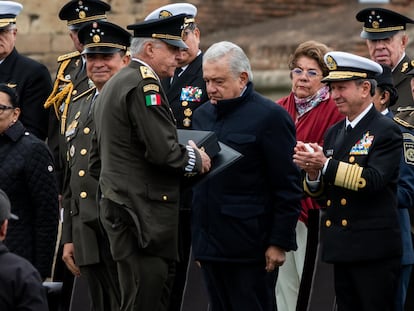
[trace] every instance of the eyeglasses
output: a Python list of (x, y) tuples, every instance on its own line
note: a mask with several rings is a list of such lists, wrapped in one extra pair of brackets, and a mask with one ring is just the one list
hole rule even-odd
[(300, 76), (304, 73), (309, 79), (311, 79), (315, 78), (322, 75), (315, 70), (306, 70), (306, 71), (299, 68), (295, 68), (291, 70), (292, 75), (296, 76)]
[(3, 114), (5, 110), (11, 110), (16, 108), (11, 106), (5, 105), (0, 104), (0, 114)]

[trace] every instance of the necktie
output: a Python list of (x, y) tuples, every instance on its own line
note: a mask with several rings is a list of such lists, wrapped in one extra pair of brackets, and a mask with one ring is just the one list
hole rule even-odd
[(171, 79), (171, 83), (169, 84), (171, 84), (176, 81), (176, 79), (180, 76), (183, 71), (184, 70), (180, 67), (177, 67), (175, 70), (173, 78)]
[(349, 134), (352, 130), (353, 129), (351, 125), (349, 123), (348, 126), (346, 128), (346, 134)]
[(92, 102), (91, 100), (91, 104), (89, 108), (88, 115), (90, 115), (92, 113), (94, 104), (99, 94), (99, 93), (96, 92), (93, 97)]

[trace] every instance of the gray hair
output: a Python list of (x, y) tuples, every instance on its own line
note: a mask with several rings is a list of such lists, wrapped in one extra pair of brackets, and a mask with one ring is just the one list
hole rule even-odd
[(144, 45), (148, 42), (154, 42), (155, 44), (160, 43), (159, 39), (149, 38), (133, 37), (131, 41), (130, 50), (130, 52), (133, 57), (138, 55), (142, 53), (143, 51)]
[(247, 72), (249, 81), (252, 81), (253, 77), (251, 66), (249, 60), (243, 50), (237, 45), (231, 42), (227, 41), (221, 41), (210, 46), (207, 51), (203, 55), (203, 63), (208, 62), (213, 62), (217, 60), (228, 56), (229, 68), (234, 77), (238, 77), (241, 72)]

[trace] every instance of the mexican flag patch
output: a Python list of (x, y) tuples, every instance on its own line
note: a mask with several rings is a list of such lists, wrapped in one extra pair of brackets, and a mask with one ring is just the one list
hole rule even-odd
[(152, 95), (147, 95), (145, 96), (146, 106), (154, 106), (161, 105), (161, 98), (160, 94), (150, 94)]

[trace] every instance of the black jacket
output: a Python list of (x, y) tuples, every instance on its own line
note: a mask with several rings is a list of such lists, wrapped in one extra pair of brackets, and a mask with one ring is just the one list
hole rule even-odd
[(290, 116), (283, 108), (254, 91), (252, 83), (249, 83), (247, 89), (241, 97), (219, 101), (215, 106), (208, 102), (197, 109), (194, 118), (194, 129), (214, 131), (217, 135), (219, 140), (243, 154), (243, 158), (223, 171), (193, 188), (194, 194), (192, 215), (193, 251), (196, 259), (203, 260), (244, 262), (257, 262), (264, 261), (266, 249), (271, 245), (279, 246), (287, 251), (297, 249), (295, 229), (300, 211), (300, 200), (302, 196), (299, 170), (292, 160), (294, 147), (296, 143), (295, 127)]
[(0, 310), (5, 311), (49, 311), (46, 295), (46, 291), (42, 284), (39, 273), (27, 260), (10, 252), (4, 244), (0, 242)]
[(21, 109), (21, 114), (20, 119), (27, 129), (27, 130), (43, 140), (46, 138), (48, 129), (49, 111), (44, 109), (43, 105), (52, 90), (52, 84), (50, 74), (45, 66), (32, 59), (19, 54), (15, 48), (10, 55), (0, 64), (0, 83), (5, 83), (15, 88), (19, 97), (19, 101)]
[(29, 260), (39, 271), (43, 278), (50, 276), (51, 269), (57, 233), (58, 217), (58, 195), (52, 156), (46, 144), (27, 131), (20, 121), (18, 121), (0, 136), (0, 188), (4, 190), (10, 199), (13, 213), (18, 216), (20, 220), (9, 220), (8, 234), (5, 243), (11, 251)]

